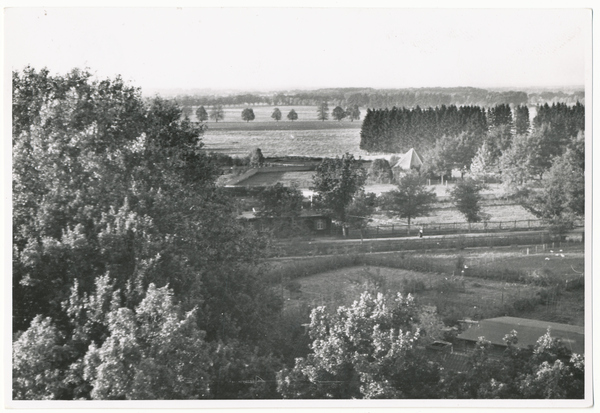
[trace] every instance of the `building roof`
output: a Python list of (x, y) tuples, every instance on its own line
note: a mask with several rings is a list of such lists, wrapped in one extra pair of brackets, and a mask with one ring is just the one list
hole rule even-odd
[(420, 157), (414, 149), (413, 147), (409, 151), (408, 150), (392, 168), (399, 168), (404, 170), (408, 170), (412, 168), (419, 168), (423, 163)]
[(522, 348), (526, 348), (530, 345), (535, 345), (538, 339), (545, 334), (549, 327), (552, 338), (560, 338), (567, 348), (575, 353), (584, 354), (584, 328), (565, 324), (512, 317), (499, 317), (479, 321), (478, 324), (473, 325), (462, 333), (458, 335), (458, 338), (468, 341), (477, 341), (479, 337), (484, 337), (494, 345), (505, 346), (503, 338), (514, 329), (517, 333), (518, 341), (518, 346)]

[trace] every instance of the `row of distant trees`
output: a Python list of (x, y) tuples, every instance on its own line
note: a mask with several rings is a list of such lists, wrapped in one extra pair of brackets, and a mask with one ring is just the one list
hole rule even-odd
[(184, 107), (220, 105), (256, 105), (315, 106), (326, 100), (336, 106), (347, 107), (356, 106), (374, 108), (383, 108), (396, 106), (409, 108), (448, 105), (477, 105), (489, 107), (501, 104), (520, 105), (532, 105), (548, 103), (562, 103), (573, 104), (577, 101), (584, 101), (584, 91), (569, 93), (558, 91), (533, 91), (529, 93), (522, 91), (492, 91), (484, 89), (465, 87), (459, 88), (378, 89), (364, 88), (339, 88), (321, 89), (309, 91), (298, 91), (282, 92), (271, 95), (240, 94), (227, 96), (209, 96), (189, 95), (179, 96), (175, 98), (180, 105)]
[[(203, 105), (196, 109), (196, 117), (199, 122), (206, 122), (209, 118), (217, 122), (224, 119), (225, 113), (223, 105), (216, 104), (211, 107), (208, 113)], [(339, 106), (335, 107), (331, 113), (332, 117), (339, 122), (346, 117), (352, 121), (360, 119), (360, 110), (357, 105), (344, 109)], [(327, 102), (322, 102), (317, 108), (318, 120), (324, 121), (329, 119), (329, 108)], [(252, 108), (243, 108), (241, 115), (242, 119), (247, 122), (251, 121), (255, 119), (255, 115)], [(279, 108), (275, 108), (271, 116), (276, 121), (282, 120), (282, 113)], [(298, 119), (298, 113), (292, 108), (287, 115), (287, 120), (294, 121)], [(189, 116), (191, 110), (183, 111), (183, 114)]]

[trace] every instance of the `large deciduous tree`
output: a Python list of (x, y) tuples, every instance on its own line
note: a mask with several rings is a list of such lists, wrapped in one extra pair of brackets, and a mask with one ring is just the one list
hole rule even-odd
[(249, 162), (250, 166), (255, 167), (262, 167), (265, 161), (265, 158), (260, 148), (255, 148), (250, 152), (249, 157)]
[(293, 109), (291, 109), (289, 113), (287, 115), (287, 119), (291, 121), (297, 120), (298, 119), (298, 115), (296, 111)]
[(482, 207), (480, 202), (482, 198), (480, 192), (488, 186), (480, 180), (471, 177), (467, 177), (458, 181), (457, 182), (450, 192), (451, 197), (457, 208), (465, 217), (469, 223), (482, 221), (486, 216), (481, 212)]
[(327, 120), (329, 117), (329, 108), (327, 102), (322, 102), (317, 108), (317, 119), (323, 121)]
[(424, 216), (429, 213), (436, 196), (433, 192), (427, 190), (426, 186), (425, 179), (416, 173), (412, 172), (405, 175), (400, 178), (397, 184), (397, 189), (388, 192), (382, 195), (380, 202), (381, 207), (387, 211), (390, 216), (396, 216), (402, 218), (407, 218), (407, 230), (410, 235), (411, 219), (418, 216)]
[(417, 329), (419, 310), (412, 296), (385, 297), (381, 294), (373, 296), (365, 292), (352, 306), (338, 308), (335, 313), (328, 313), (323, 306), (312, 310), (309, 333), (312, 340), (311, 353), (305, 358), (297, 358), (294, 368), (282, 370), (278, 375), (278, 389), (284, 398), (321, 398), (346, 399), (353, 398), (366, 399), (389, 398), (437, 398), (435, 389), (440, 377), (438, 365), (430, 362), (417, 347), (422, 339), (422, 332)]
[(197, 110), (196, 111), (196, 116), (198, 121), (200, 122), (204, 122), (208, 120), (208, 114), (204, 106), (199, 106)]
[(275, 108), (271, 116), (272, 118), (278, 122), (282, 118), (282, 114), (279, 108)]
[[(214, 185), (219, 170), (202, 149), (202, 128), (181, 117), (181, 110), (175, 102), (157, 98), (145, 102), (138, 89), (127, 86), (120, 79), (95, 81), (89, 73), (76, 70), (65, 76), (54, 76), (28, 68), (20, 73), (13, 73), (13, 291), (13, 330), (25, 341), (16, 343), (14, 349), (35, 346), (36, 336), (47, 350), (36, 350), (40, 360), (27, 360), (28, 350), (18, 351), (13, 360), (19, 360), (14, 378), (27, 387), (43, 369), (57, 382), (20, 393), (24, 398), (90, 398), (90, 379), (84, 377), (82, 361), (93, 341), (99, 349), (110, 335), (106, 318), (114, 292), (129, 311), (141, 304), (152, 284), (161, 289), (168, 285), (184, 313), (197, 308), (194, 324), (204, 332), (207, 341), (239, 339), (249, 343), (260, 343), (270, 319), (279, 310), (280, 302), (265, 286), (256, 267), (263, 255), (266, 240), (236, 221), (231, 200)], [(107, 282), (112, 286), (108, 301), (96, 312), (100, 298), (94, 298), (94, 303), (71, 305), (69, 291), (81, 297), (99, 297)], [(163, 368), (149, 365), (148, 376), (138, 376), (145, 380)], [(87, 317), (75, 310), (86, 307)]]
[(355, 105), (351, 107), (347, 107), (345, 111), (347, 116), (348, 116), (351, 121), (360, 119), (360, 111), (358, 105)]
[(333, 118), (338, 121), (340, 121), (346, 117), (348, 115), (347, 114), (342, 107), (338, 106), (337, 106), (333, 109), (332, 114)]
[(242, 119), (247, 122), (251, 121), (255, 119), (255, 115), (252, 108), (245, 108), (242, 112)]
[(537, 190), (533, 191), (524, 204), (535, 215), (549, 223), (554, 230), (559, 233), (572, 228), (575, 220), (584, 218), (585, 214), (585, 140), (582, 132), (578, 137), (572, 141), (565, 153), (560, 157), (554, 158), (552, 165), (544, 175)]
[(210, 113), (210, 118), (218, 122), (219, 120), (223, 120), (225, 115), (224, 110), (222, 105), (218, 104), (214, 104), (211, 108)]
[(326, 158), (316, 167), (316, 173), (313, 178), (313, 186), (311, 187), (317, 194), (314, 200), (318, 208), (326, 210), (336, 220), (343, 226), (345, 235), (347, 220), (346, 208), (352, 201), (355, 194), (364, 187), (366, 179), (366, 172), (362, 167), (360, 161), (356, 160), (352, 154), (347, 153), (343, 156), (334, 159)]

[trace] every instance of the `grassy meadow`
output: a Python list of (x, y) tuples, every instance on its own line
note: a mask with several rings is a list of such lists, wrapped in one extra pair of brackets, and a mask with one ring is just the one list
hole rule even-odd
[(334, 129), (312, 130), (271, 130), (267, 131), (251, 130), (213, 130), (209, 128), (204, 134), (202, 139), (205, 150), (223, 153), (233, 156), (246, 156), (255, 148), (259, 147), (265, 157), (272, 157), (292, 155), (318, 157), (332, 157), (341, 156), (347, 151), (359, 157), (369, 154), (359, 148), (360, 140), (360, 129)]
[[(563, 247), (564, 258), (547, 251), (527, 255), (524, 250), (514, 248), (498, 250), (429, 253), (425, 254), (408, 254), (399, 261), (398, 257), (384, 257), (366, 261), (372, 265), (352, 265), (352, 261), (348, 261), (349, 266), (338, 268), (331, 267), (329, 262), (323, 261), (323, 265), (311, 265), (312, 274), (305, 274), (288, 282), (284, 294), (287, 309), (323, 305), (333, 310), (341, 305), (350, 305), (365, 290), (373, 292), (413, 294), (420, 303), (436, 307), (439, 315), (449, 324), (464, 318), (480, 319), (508, 315), (584, 326), (584, 305), (583, 288), (567, 289), (556, 287), (563, 285), (565, 280), (576, 278), (583, 269), (583, 250), (581, 246)], [(432, 270), (424, 271), (402, 268), (401, 260), (413, 260), (415, 264), (426, 259)], [(283, 274), (294, 274), (295, 266), (303, 266), (301, 261), (289, 263), (284, 261), (275, 264)], [(519, 274), (524, 277), (518, 282), (514, 276)], [(467, 268), (463, 274), (458, 268)]]

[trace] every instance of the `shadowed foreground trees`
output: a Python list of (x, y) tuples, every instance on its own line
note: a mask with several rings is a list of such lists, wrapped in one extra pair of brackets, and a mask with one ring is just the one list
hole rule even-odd
[[(158, 98), (143, 102), (140, 91), (125, 85), (120, 79), (95, 81), (89, 73), (76, 70), (64, 76), (54, 76), (28, 68), (13, 75), (13, 327), (16, 341), (13, 347), (14, 398), (109, 398), (158, 397), (164, 398), (215, 397), (219, 390), (213, 385), (209, 393), (203, 392), (203, 372), (211, 370), (203, 355), (206, 348), (235, 346), (236, 351), (222, 353), (259, 361), (264, 353), (266, 328), (281, 309), (281, 301), (262, 282), (259, 265), (268, 241), (234, 219), (233, 202), (214, 185), (219, 169), (202, 150), (201, 128), (193, 125), (173, 102)], [(144, 320), (135, 317), (151, 301), (162, 318), (152, 319), (153, 327), (145, 333)], [(179, 389), (170, 374), (186, 376), (194, 390)], [(238, 385), (238, 393), (222, 397), (257, 397), (244, 392), (252, 386)], [(184, 352), (198, 348), (198, 356), (189, 368), (184, 366), (196, 356)], [(163, 331), (164, 337), (153, 343), (153, 331)], [(111, 378), (96, 375), (95, 371), (112, 371)], [(127, 368), (120, 355), (134, 358)], [(167, 309), (175, 306), (179, 315), (168, 315)], [(118, 378), (123, 373), (128, 384), (121, 385)], [(115, 361), (101, 358), (114, 353)], [(136, 354), (144, 354), (145, 361), (135, 359)], [(129, 380), (138, 381), (139, 389)]]

